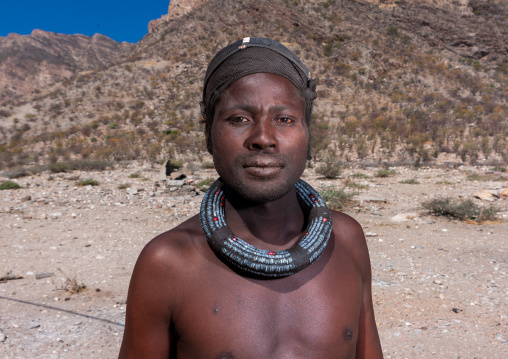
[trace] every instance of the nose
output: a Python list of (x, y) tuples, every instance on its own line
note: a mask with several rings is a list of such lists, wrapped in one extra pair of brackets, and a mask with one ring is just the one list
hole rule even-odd
[(248, 137), (245, 144), (248, 149), (252, 151), (256, 151), (273, 150), (277, 148), (277, 141), (275, 133), (275, 130), (268, 121), (257, 121), (251, 129)]

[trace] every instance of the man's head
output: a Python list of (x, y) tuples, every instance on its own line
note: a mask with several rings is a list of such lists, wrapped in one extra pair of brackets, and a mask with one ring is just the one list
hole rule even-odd
[(217, 53), (209, 65), (205, 77), (201, 107), (204, 120), (208, 151), (212, 153), (213, 149), (212, 144), (211, 128), (214, 120), (216, 106), (222, 96), (233, 83), (242, 77), (257, 73), (270, 73), (284, 77), (294, 85), (305, 104), (305, 118), (308, 126), (311, 117), (313, 102), (316, 97), (316, 79), (312, 79), (309, 71), (298, 56), (281, 44), (273, 40), (261, 38), (245, 38), (227, 46)]

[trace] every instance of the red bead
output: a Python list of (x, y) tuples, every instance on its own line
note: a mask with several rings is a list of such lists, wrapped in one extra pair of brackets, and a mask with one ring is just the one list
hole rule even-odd
[(308, 235), (309, 233), (310, 232), (306, 232), (305, 235)]
[(220, 194), (220, 190), (219, 189), (216, 193), (216, 195), (219, 195)]
[(323, 218), (323, 222), (326, 222), (327, 220), (327, 218)]
[(276, 254), (275, 252), (271, 251), (267, 253), (269, 254), (267, 255), (271, 255), (272, 256)]
[(224, 203), (222, 202), (220, 202), (220, 206), (224, 206)]
[(316, 200), (314, 200), (314, 203), (318, 203), (318, 201)]
[(217, 217), (213, 217), (214, 222), (215, 221), (218, 221), (218, 218)]
[(221, 200), (224, 200), (225, 197), (223, 196), (221, 196)]
[(311, 193), (309, 196), (310, 198), (314, 198), (314, 197)]

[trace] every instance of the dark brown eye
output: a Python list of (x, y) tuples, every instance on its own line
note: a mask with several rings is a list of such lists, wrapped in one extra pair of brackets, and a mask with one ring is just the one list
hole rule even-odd
[(291, 124), (295, 122), (294, 119), (287, 117), (279, 117), (281, 118), (277, 118), (276, 122), (278, 123), (285, 124)]
[(236, 116), (229, 119), (230, 122), (234, 124), (237, 124), (244, 123), (248, 122), (248, 119), (245, 117), (240, 116)]

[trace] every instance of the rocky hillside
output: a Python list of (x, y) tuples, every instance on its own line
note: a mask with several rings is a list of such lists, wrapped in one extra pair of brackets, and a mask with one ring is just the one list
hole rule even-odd
[(125, 43), (121, 44), (103, 35), (97, 34), (92, 37), (81, 35), (72, 35), (60, 34), (38, 30), (34, 30), (31, 35), (10, 34), (6, 37), (0, 37), (0, 102), (39, 92), (50, 85), (68, 78), (81, 71), (87, 71), (103, 69), (117, 61), (120, 55), (132, 49), (132, 44)]
[(202, 78), (207, 64), (215, 52), (223, 46), (245, 36), (270, 37), (282, 42), (303, 58), (320, 82), (312, 130), (314, 158), (370, 163), (380, 161), (417, 164), (448, 161), (493, 164), (508, 161), (508, 2), (487, 0), (366, 2), (354, 1), (244, 0), (174, 1), (170, 4), (168, 16), (151, 23), (150, 32), (118, 61), (107, 68), (81, 73), (20, 100), (11, 100), (0, 103), (0, 162), (3, 168), (72, 160), (127, 160), (137, 158), (159, 161), (170, 156), (180, 158), (190, 165), (209, 161), (204, 150), (199, 104)]

